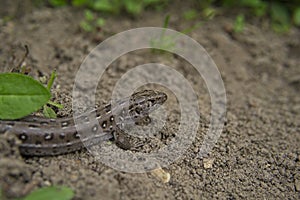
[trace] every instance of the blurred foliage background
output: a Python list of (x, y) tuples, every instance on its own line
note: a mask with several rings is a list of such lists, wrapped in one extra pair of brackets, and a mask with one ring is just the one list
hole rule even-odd
[[(243, 30), (243, 28), (245, 19), (250, 17), (263, 18), (269, 19), (273, 29), (278, 32), (287, 32), (291, 26), (300, 26), (300, 0), (275, 0), (271, 1), (255, 0), (191, 0), (195, 5), (194, 9), (188, 10), (182, 14), (187, 19), (193, 20), (200, 14), (205, 17), (211, 19), (216, 15), (217, 15), (219, 10), (225, 10), (230, 12), (232, 9), (236, 14), (236, 20), (234, 29), (237, 33)], [(171, 0), (47, 0), (50, 5), (55, 7), (69, 5), (86, 8), (96, 12), (103, 12), (115, 15), (119, 15), (125, 13), (134, 16), (138, 16), (146, 9), (162, 10), (174, 2)], [(86, 11), (86, 15), (87, 20), (91, 20), (92, 18), (91, 12)], [(104, 25), (104, 19), (97, 19), (97, 25)], [(85, 29), (90, 29), (87, 25)], [(240, 9), (240, 13), (236, 11)], [(81, 26), (84, 26), (83, 22)]]
[[(274, 31), (283, 33), (288, 31), (293, 26), (300, 27), (300, 0), (189, 0), (189, 3), (194, 5), (193, 7), (179, 14), (186, 20), (195, 20), (200, 16), (206, 20), (213, 19), (215, 16), (229, 13), (235, 16), (234, 31), (242, 33), (245, 22), (250, 19), (267, 20)], [(36, 7), (45, 6), (49, 6), (54, 8), (58, 8), (64, 6), (72, 6), (83, 10), (85, 19), (80, 22), (82, 29), (88, 32), (92, 31), (97, 27), (101, 27), (105, 25), (105, 17), (112, 15), (127, 15), (133, 18), (135, 18), (143, 14), (144, 10), (165, 11), (170, 6), (176, 2), (175, 0), (30, 0)], [(5, 3), (1, 5), (5, 8)], [(16, 3), (20, 0), (15, 0)]]

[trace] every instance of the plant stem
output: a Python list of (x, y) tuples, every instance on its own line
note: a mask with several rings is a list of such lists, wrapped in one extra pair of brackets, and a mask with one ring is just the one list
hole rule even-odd
[(56, 77), (56, 70), (54, 70), (51, 74), (51, 76), (47, 85), (47, 89), (50, 90)]

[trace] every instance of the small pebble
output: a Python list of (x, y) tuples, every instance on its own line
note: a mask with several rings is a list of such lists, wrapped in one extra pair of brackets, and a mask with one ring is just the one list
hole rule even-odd
[(163, 168), (158, 168), (156, 169), (151, 171), (151, 174), (155, 176), (157, 178), (164, 183), (168, 183), (170, 180), (170, 174), (162, 169)]
[(203, 165), (205, 169), (209, 169), (213, 167), (212, 166), (214, 161), (214, 159), (208, 158), (204, 158), (203, 161)]

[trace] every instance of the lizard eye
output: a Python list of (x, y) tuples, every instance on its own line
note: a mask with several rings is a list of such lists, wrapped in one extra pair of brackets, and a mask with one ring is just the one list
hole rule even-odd
[(135, 110), (137, 114), (140, 114), (141, 112), (141, 108), (139, 107), (138, 106)]
[(153, 100), (149, 100), (148, 103), (148, 107), (150, 107), (154, 105), (155, 105), (155, 100), (151, 99)]

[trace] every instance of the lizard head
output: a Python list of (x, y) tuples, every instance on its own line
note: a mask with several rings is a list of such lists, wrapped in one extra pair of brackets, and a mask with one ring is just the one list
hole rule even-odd
[(157, 91), (151, 90), (145, 90), (143, 91), (137, 92), (133, 94), (130, 98), (129, 105), (129, 115), (135, 119), (140, 118), (150, 115), (148, 114), (155, 110), (167, 100), (167, 96), (165, 93)]

